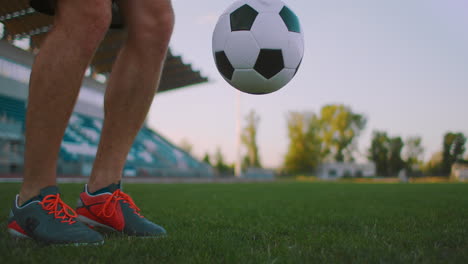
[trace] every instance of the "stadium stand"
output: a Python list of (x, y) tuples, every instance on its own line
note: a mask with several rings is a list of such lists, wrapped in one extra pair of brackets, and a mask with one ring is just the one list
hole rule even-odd
[(0, 115), (0, 173), (12, 173), (19, 172), (19, 168), (23, 167), (22, 166), (23, 160), (23, 147), (24, 143), (22, 135), (23, 128), (22, 123), (16, 120), (9, 117), (8, 112), (2, 111)]
[[(144, 175), (161, 176), (174, 176), (191, 177), (212, 176), (212, 170), (210, 166), (197, 160), (162, 137), (158, 133), (144, 126), (135, 140), (127, 159), (126, 172), (128, 176)], [(97, 150), (102, 126), (102, 119), (83, 115), (75, 112), (73, 113), (64, 135), (60, 151), (60, 162), (59, 171), (63, 174), (88, 175)], [(15, 170), (10, 172), (18, 172), (18, 168), (22, 168), (22, 158), (24, 141), (23, 137), (25, 114), (25, 102), (4, 96), (0, 96), (0, 144), (0, 150), (1, 172), (6, 173), (12, 164)]]
[[(127, 168), (133, 168), (126, 171), (137, 170), (135, 174), (140, 170), (144, 170), (148, 174), (155, 174), (161, 176), (165, 176), (170, 173), (180, 176), (200, 176), (204, 174), (210, 174), (211, 169), (208, 165), (198, 161), (185, 152), (177, 148), (155, 132), (145, 126), (139, 133), (131, 149), (127, 159)], [(71, 162), (81, 161), (86, 162), (90, 162), (94, 159), (97, 149), (102, 126), (102, 120), (76, 113), (74, 113), (71, 118), (63, 139), (61, 150), (61, 155), (64, 161)]]
[(24, 142), (22, 134), (23, 130), (23, 125), (25, 113), (25, 103), (19, 100), (0, 95), (0, 173), (15, 172), (19, 172), (19, 168), (22, 168), (23, 158), (23, 148)]
[(18, 99), (13, 98), (5, 96), (0, 95), (0, 116), (4, 116), (6, 118), (4, 119), (9, 119), (14, 120), (18, 122), (24, 122), (25, 118), (25, 102)]
[[(33, 62), (34, 56), (50, 28), (52, 18), (36, 12), (29, 7), (28, 0), (0, 0), (0, 22), (3, 27), (3, 35), (0, 43), (0, 174), (21, 173), (23, 166), (24, 142), (24, 126), (30, 68)], [(213, 177), (214, 173), (212, 167), (198, 160), (179, 148), (145, 125), (138, 134), (130, 151), (123, 175), (132, 176), (180, 177)], [(103, 115), (102, 106), (79, 100), (78, 101), (62, 140), (58, 170), (59, 175), (73, 175), (78, 176), (90, 174), (92, 166), (97, 149), (102, 126)], [(101, 94), (105, 91), (105, 86), (92, 77), (99, 75), (109, 75), (113, 62), (124, 39), (124, 35), (121, 31), (109, 30), (91, 63), (88, 76), (84, 79), (83, 88)], [(184, 64), (180, 56), (176, 56), (169, 50), (166, 59), (160, 86), (159, 92), (171, 90), (208, 81), (206, 77), (201, 76), (200, 71), (194, 71), (190, 65)], [(14, 39), (29, 38), (29, 49), (24, 50), (11, 45)]]

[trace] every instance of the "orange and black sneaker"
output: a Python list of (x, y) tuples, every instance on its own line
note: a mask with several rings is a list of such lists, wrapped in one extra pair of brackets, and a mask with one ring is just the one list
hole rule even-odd
[(97, 245), (103, 243), (103, 237), (97, 232), (92, 230), (82, 223), (76, 221), (76, 214), (74, 210), (61, 200), (59, 189), (55, 186), (49, 186), (41, 190), (39, 195), (31, 199), (21, 206), (19, 206), (19, 196), (17, 195), (11, 209), (8, 221), (8, 232), (15, 238), (31, 238), (41, 243), (48, 244)]
[(164, 228), (150, 221), (140, 214), (140, 210), (136, 205), (131, 197), (122, 191), (119, 183), (117, 184), (112, 184), (94, 193), (89, 193), (87, 184), (80, 196), (76, 210), (78, 215), (77, 219), (82, 222), (93, 228), (97, 227), (119, 232), (130, 236), (147, 237), (158, 237), (165, 236), (166, 232)]

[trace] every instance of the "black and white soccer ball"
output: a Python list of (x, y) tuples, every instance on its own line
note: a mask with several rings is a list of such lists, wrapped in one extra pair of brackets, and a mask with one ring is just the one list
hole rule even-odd
[(214, 30), (212, 44), (216, 66), (225, 80), (234, 87), (241, 91), (252, 94), (265, 94), (273, 92), (283, 87), (295, 76), (303, 58), (304, 48), (304, 40), (302, 30), (298, 18), (294, 12), (280, 0), (239, 0), (230, 6), (220, 17)]

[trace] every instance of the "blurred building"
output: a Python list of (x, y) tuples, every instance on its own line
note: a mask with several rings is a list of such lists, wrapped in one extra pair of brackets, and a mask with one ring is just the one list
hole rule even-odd
[(468, 162), (458, 162), (454, 164), (453, 163), (451, 170), (451, 178), (457, 181), (468, 181)]
[(358, 177), (372, 177), (376, 175), (376, 168), (375, 164), (371, 162), (367, 163), (356, 163), (336, 162), (331, 163), (325, 163), (319, 166), (319, 168), (317, 172), (317, 176), (322, 179), (335, 179), (347, 177), (347, 178)]

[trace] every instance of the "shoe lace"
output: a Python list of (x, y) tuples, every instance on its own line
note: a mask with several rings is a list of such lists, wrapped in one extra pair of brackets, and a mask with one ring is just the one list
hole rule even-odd
[(58, 219), (62, 219), (61, 222), (64, 223), (72, 224), (76, 222), (75, 217), (76, 219), (77, 215), (75, 211), (69, 206), (64, 202), (60, 199), (60, 194), (52, 194), (44, 197), (42, 201), (38, 203), (42, 206), (43, 210), (49, 211), (48, 214), (54, 214), (54, 217)]
[(129, 207), (133, 209), (135, 214), (142, 218), (144, 217), (139, 212), (140, 210), (136, 205), (132, 198), (128, 195), (123, 192), (119, 189), (115, 191), (114, 191), (112, 195), (107, 198), (102, 208), (98, 214), (98, 216), (111, 217), (115, 214), (118, 203), (118, 201), (122, 201), (124, 203), (129, 204)]

